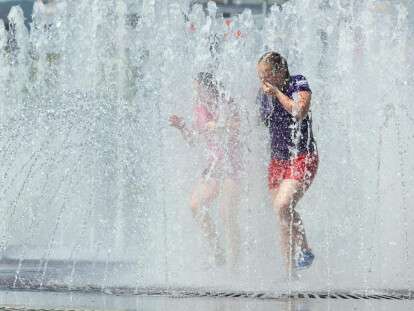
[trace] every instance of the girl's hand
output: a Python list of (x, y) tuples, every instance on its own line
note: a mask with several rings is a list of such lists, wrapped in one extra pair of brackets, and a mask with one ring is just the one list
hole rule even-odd
[(263, 81), (262, 84), (262, 88), (263, 90), (266, 94), (276, 96), (279, 89), (277, 87), (266, 81)]
[(220, 125), (215, 121), (210, 121), (206, 123), (206, 129), (209, 131), (214, 131), (225, 130), (226, 128), (226, 126), (224, 125)]
[(180, 130), (184, 129), (185, 125), (184, 119), (183, 118), (176, 115), (171, 115), (169, 119), (170, 125), (171, 126), (176, 128)]
[(216, 129), (217, 125), (215, 121), (210, 121), (206, 123), (206, 126), (207, 130), (212, 130)]

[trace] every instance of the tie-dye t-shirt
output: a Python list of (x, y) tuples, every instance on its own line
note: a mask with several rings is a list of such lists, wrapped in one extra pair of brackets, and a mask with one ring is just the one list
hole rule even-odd
[[(312, 131), (312, 122), (309, 114), (302, 121), (298, 121), (287, 111), (282, 106), (275, 97), (265, 94), (261, 88), (256, 99), (260, 108), (260, 115), (262, 120), (269, 129), (271, 140), (271, 158), (287, 160), (292, 158), (300, 154), (316, 152), (316, 143)], [(291, 76), (289, 84), (282, 92), (292, 99), (296, 99), (297, 93), (301, 91), (311, 92), (308, 82), (304, 76), (300, 75)]]

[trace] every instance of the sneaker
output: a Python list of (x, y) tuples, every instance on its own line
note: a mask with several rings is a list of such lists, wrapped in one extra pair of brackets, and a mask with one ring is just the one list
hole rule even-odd
[(308, 269), (312, 264), (314, 260), (315, 257), (311, 250), (306, 250), (301, 252), (298, 259), (296, 260), (295, 267), (298, 270)]

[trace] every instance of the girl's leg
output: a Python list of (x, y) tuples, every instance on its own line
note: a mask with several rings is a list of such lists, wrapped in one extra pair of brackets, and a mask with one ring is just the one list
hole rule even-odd
[(207, 211), (208, 208), (214, 200), (218, 197), (219, 189), (219, 183), (217, 179), (212, 178), (206, 179), (202, 178), (196, 185), (192, 193), (191, 197), (190, 204), (194, 219), (195, 219), (201, 229), (203, 237), (205, 238), (211, 251), (215, 254), (219, 251), (218, 240), (218, 235), (214, 224), (210, 216)]
[(233, 178), (226, 178), (223, 183), (222, 189), (223, 195), (221, 204), (220, 209), (220, 213), (224, 224), (224, 228), (226, 240), (227, 244), (229, 248), (230, 262), (233, 266), (237, 263), (239, 257), (240, 249), (240, 239), (239, 216), (240, 194), (240, 188), (239, 181)]
[(299, 214), (295, 209), (298, 202), (302, 197), (304, 193), (304, 187), (303, 182), (290, 179), (285, 179), (280, 184), (278, 191), (273, 190), (271, 193), (272, 197), (272, 204), (274, 209), (277, 214), (280, 223), (281, 233), (282, 251), (285, 257), (287, 267), (289, 271), (294, 265), (294, 261), (293, 261), (295, 253), (299, 250), (305, 250), (309, 249), (302, 220)]

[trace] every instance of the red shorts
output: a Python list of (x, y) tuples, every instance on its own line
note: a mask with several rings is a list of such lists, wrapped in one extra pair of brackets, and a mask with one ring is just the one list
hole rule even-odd
[(291, 179), (301, 181), (303, 184), (304, 190), (307, 190), (311, 184), (316, 174), (318, 168), (319, 158), (316, 153), (307, 153), (305, 154), (300, 154), (295, 158), (287, 160), (272, 159), (269, 165), (268, 170), (268, 185), (270, 190), (277, 190), (284, 179)]

